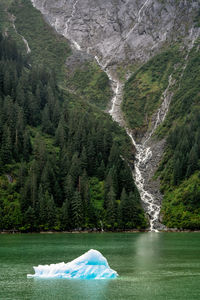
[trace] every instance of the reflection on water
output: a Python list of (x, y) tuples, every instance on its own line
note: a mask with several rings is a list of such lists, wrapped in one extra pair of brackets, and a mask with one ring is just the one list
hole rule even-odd
[(136, 240), (134, 242), (136, 251), (135, 260), (135, 269), (137, 269), (137, 273), (139, 271), (147, 270), (146, 271), (150, 269), (157, 264), (160, 256), (162, 255), (161, 250), (160, 244), (162, 243), (162, 236), (160, 233), (152, 232), (148, 232), (150, 233), (146, 233), (138, 235)]
[(39, 279), (33, 278), (33, 287), (32, 289), (33, 293), (32, 295), (33, 299), (46, 299), (43, 295), (47, 295), (53, 299), (86, 299), (91, 300), (89, 299), (99, 300), (106, 299), (107, 289), (110, 280), (96, 280), (92, 281), (88, 280), (80, 280), (74, 279), (70, 280), (62, 279)]

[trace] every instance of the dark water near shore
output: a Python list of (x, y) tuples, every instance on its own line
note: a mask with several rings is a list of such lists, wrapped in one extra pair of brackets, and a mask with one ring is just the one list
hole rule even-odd
[[(94, 300), (109, 299), (146, 299), (150, 300), (159, 299), (200, 299), (200, 233), (99, 233), (95, 234), (54, 234), (0, 235), (0, 299), (70, 299), (77, 300), (90, 299)], [(105, 280), (89, 281), (85, 280), (47, 279), (26, 278), (27, 273), (33, 273), (33, 265), (56, 263), (64, 261), (67, 262), (77, 257), (92, 248), (99, 250), (108, 260), (110, 267), (117, 271), (120, 275), (118, 279), (112, 280)]]

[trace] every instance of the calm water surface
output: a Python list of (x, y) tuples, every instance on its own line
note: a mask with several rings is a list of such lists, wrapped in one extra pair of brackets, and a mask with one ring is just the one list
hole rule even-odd
[[(188, 299), (186, 300), (200, 299), (200, 233), (101, 233), (99, 234), (43, 234), (11, 235), (0, 235), (0, 299), (68, 299), (93, 300), (112, 299), (116, 300), (121, 299), (146, 299), (150, 300), (159, 299)], [(40, 264), (48, 264), (62, 262), (68, 262), (82, 254), (91, 248), (99, 250), (108, 260), (110, 267), (117, 271), (120, 275), (118, 279), (110, 280), (98, 280), (94, 281), (82, 280), (51, 279), (43, 279), (27, 278), (26, 275), (34, 272), (32, 266)]]

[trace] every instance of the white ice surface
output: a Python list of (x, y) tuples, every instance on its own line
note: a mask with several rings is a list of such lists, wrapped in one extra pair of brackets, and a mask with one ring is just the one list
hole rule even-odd
[(104, 279), (115, 278), (118, 276), (117, 272), (110, 268), (106, 259), (99, 251), (91, 249), (83, 255), (68, 263), (64, 263), (64, 262), (56, 264), (46, 265), (40, 265), (36, 267), (33, 267), (35, 271), (35, 274), (28, 274), (27, 277), (46, 278), (59, 278), (74, 279), (72, 278), (81, 279)]

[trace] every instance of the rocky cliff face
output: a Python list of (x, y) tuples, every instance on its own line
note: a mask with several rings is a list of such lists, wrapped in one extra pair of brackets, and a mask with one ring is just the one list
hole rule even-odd
[(171, 0), (167, 1), (159, 0), (82, 0), (32, 0), (34, 6), (42, 12), (48, 22), (60, 33), (74, 42), (76, 46), (93, 54), (98, 55), (102, 60), (103, 65), (110, 65), (130, 61), (145, 61), (163, 46), (167, 43), (187, 37), (189, 42), (197, 34), (197, 30), (193, 28), (193, 21), (195, 14), (200, 7), (200, 0)]
[(149, 217), (150, 225), (150, 230), (164, 229), (164, 227), (160, 222), (160, 210), (162, 198), (159, 187), (159, 180), (153, 181), (152, 179), (162, 157), (166, 140), (158, 141), (152, 140), (152, 136), (157, 128), (164, 120), (168, 110), (173, 93), (171, 91), (174, 82), (172, 73), (168, 79), (169, 83), (167, 88), (163, 93), (160, 100), (160, 106), (152, 116), (149, 128), (146, 133), (141, 135), (140, 142), (136, 141), (134, 133), (127, 128), (121, 109), (121, 105), (123, 98), (123, 82), (120, 81), (115, 70), (118, 65), (137, 65), (145, 62), (160, 50), (165, 47), (177, 41), (182, 41), (182, 47), (186, 46), (188, 54), (195, 41), (200, 34), (199, 28), (195, 27), (194, 19), (200, 8), (200, 0), (171, 0), (167, 1), (161, 0), (90, 0), (31, 0), (34, 6), (41, 11), (48, 23), (55, 28), (57, 32), (69, 39), (76, 49), (82, 51), (75, 54), (84, 56), (86, 53), (95, 58), (97, 62), (107, 74), (109, 78), (113, 92), (111, 107), (109, 111), (110, 115), (122, 126), (126, 128), (127, 133), (130, 137), (136, 150), (136, 160), (133, 175), (140, 194), (144, 209)]

